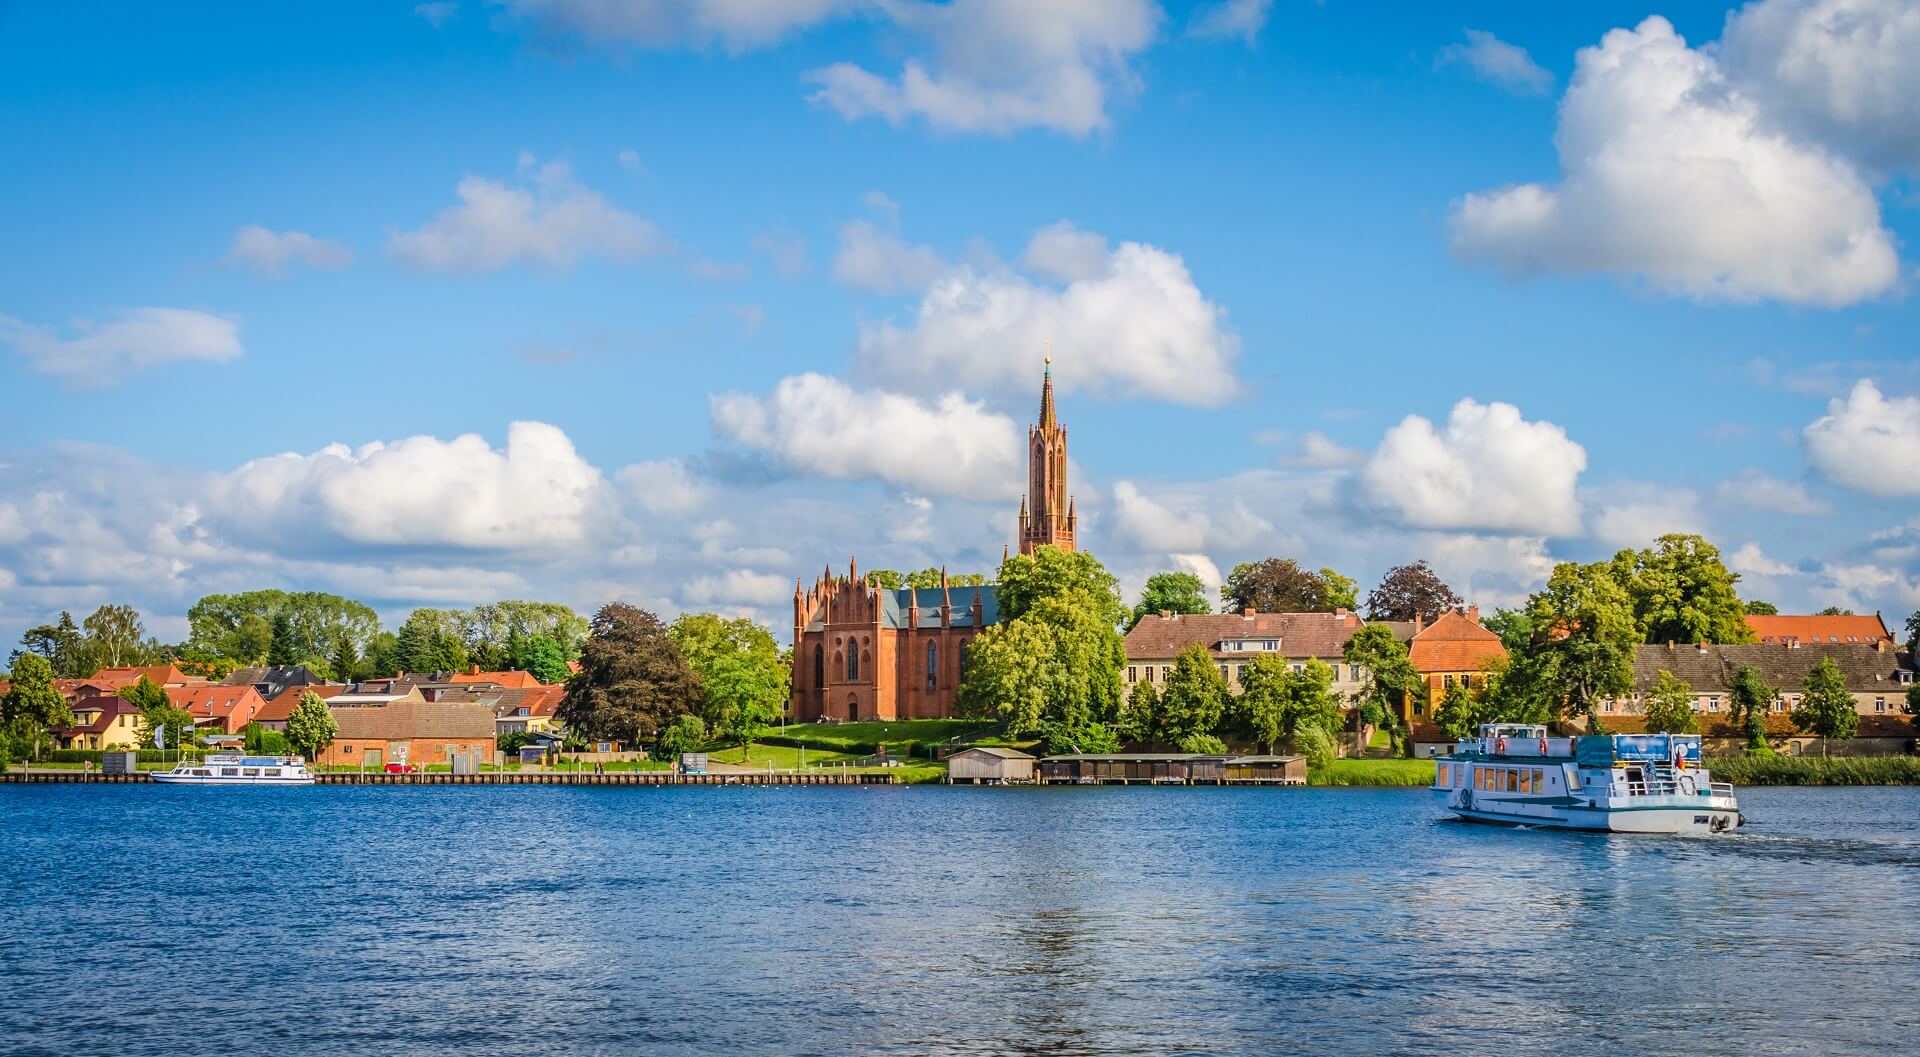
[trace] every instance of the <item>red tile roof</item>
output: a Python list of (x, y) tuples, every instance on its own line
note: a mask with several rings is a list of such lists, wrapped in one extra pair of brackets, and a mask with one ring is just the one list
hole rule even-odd
[(1204, 645), (1217, 656), (1228, 655), (1218, 648), (1221, 642), (1245, 639), (1280, 639), (1279, 654), (1290, 657), (1340, 658), (1346, 641), (1365, 624), (1355, 613), (1257, 613), (1250, 614), (1197, 614), (1148, 615), (1125, 636), (1125, 654), (1131, 659), (1173, 658), (1194, 642)]
[(340, 684), (315, 684), (317, 685), (289, 687), (265, 702), (254, 719), (259, 722), (286, 722), (305, 693), (313, 693), (325, 700), (343, 693), (348, 687)]
[(536, 687), (543, 685), (532, 673), (521, 671), (497, 671), (495, 672), (471, 672), (454, 674), (450, 678), (450, 682), (458, 684), (491, 683), (507, 689), (520, 689)]
[(174, 705), (188, 712), (197, 725), (217, 725), (226, 733), (238, 733), (250, 722), (255, 720), (265, 703), (252, 686), (208, 685), (170, 688), (165, 691)]
[(1745, 617), (1761, 643), (1798, 641), (1804, 643), (1855, 644), (1872, 644), (1882, 640), (1892, 641), (1892, 636), (1879, 615), (1754, 615)]
[(1506, 652), (1499, 636), (1456, 609), (1445, 613), (1413, 637), (1409, 647), (1410, 662), (1421, 674), (1479, 672), (1489, 662), (1505, 658)]
[(89, 677), (89, 681), (106, 689), (115, 690), (138, 682), (143, 676), (152, 682), (163, 687), (207, 683), (205, 679), (185, 674), (174, 665), (155, 665), (149, 666), (102, 668)]
[(75, 702), (71, 707), (77, 718), (80, 714), (90, 712), (95, 713), (90, 721), (66, 728), (55, 729), (50, 732), (63, 738), (85, 733), (99, 734), (108, 729), (117, 716), (137, 713), (138, 709), (120, 697), (108, 695), (89, 697)]
[(339, 728), (336, 740), (396, 740), (441, 738), (462, 739), (492, 739), (496, 732), (495, 716), (490, 708), (477, 702), (435, 702), (403, 700), (380, 706), (341, 707), (331, 710)]

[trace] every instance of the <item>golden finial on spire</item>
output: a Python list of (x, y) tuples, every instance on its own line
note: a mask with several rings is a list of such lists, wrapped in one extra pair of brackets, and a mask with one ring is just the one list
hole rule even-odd
[(1043, 358), (1044, 364), (1050, 366), (1051, 360), (1050, 351), (1051, 353), (1051, 339), (1048, 337), (1043, 339), (1045, 352)]

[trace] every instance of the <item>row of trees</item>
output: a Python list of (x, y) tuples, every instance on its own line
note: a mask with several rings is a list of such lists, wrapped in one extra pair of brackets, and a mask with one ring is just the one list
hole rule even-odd
[(306, 666), (324, 676), (345, 681), (414, 672), (463, 670), (475, 663), (487, 670), (525, 670), (548, 682), (564, 680), (586, 634), (588, 622), (564, 604), (510, 600), (462, 609), (415, 609), (394, 633), (381, 630), (376, 613), (364, 603), (327, 593), (264, 590), (204, 596), (189, 609), (189, 639), (170, 646), (147, 634), (141, 615), (131, 605), (103, 605), (79, 624), (65, 611), (54, 622), (28, 629), (10, 663), (27, 654), (47, 660), (57, 678), (83, 678), (102, 668), (176, 663), (187, 671), (219, 679), (237, 667), (269, 664)]
[(619, 603), (603, 606), (592, 619), (579, 655), (581, 670), (570, 679), (555, 718), (590, 740), (607, 739), (652, 747), (667, 758), (715, 740), (738, 742), (750, 757), (752, 739), (759, 730), (776, 721), (789, 689), (791, 654), (780, 650), (766, 628), (746, 618), (727, 619), (711, 613), (683, 614), (669, 625), (647, 610)]

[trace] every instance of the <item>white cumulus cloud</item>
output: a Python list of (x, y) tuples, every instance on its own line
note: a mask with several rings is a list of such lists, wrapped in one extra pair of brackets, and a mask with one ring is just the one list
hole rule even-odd
[(665, 241), (652, 223), (610, 203), (599, 194), (577, 184), (562, 161), (538, 165), (523, 156), (521, 169), (533, 171), (531, 180), (523, 186), (512, 186), (473, 175), (462, 179), (455, 190), (460, 203), (442, 211), (417, 230), (391, 233), (387, 248), (402, 263), (421, 270), (479, 272), (496, 270), (520, 263), (565, 270), (589, 255), (625, 261), (665, 250)]
[(893, 293), (920, 290), (947, 268), (935, 250), (926, 245), (911, 245), (904, 240), (897, 230), (863, 219), (856, 219), (843, 226), (839, 233), (839, 247), (833, 265), (833, 278), (845, 285), (881, 293)]
[(1177, 507), (1147, 495), (1131, 482), (1122, 480), (1113, 484), (1115, 532), (1145, 550), (1173, 553), (1191, 553), (1219, 549), (1235, 549), (1249, 546), (1273, 534), (1274, 525), (1250, 510), (1238, 497), (1228, 502), (1184, 502)]
[(684, 601), (697, 605), (724, 603), (751, 606), (772, 606), (791, 598), (794, 578), (781, 574), (761, 573), (743, 569), (734, 569), (693, 578), (682, 587), (681, 596)]
[(1040, 4), (1017, 0), (953, 0), (945, 4), (898, 2), (879, 7), (900, 29), (931, 42), (932, 56), (907, 58), (898, 77), (888, 77), (843, 61), (808, 74), (818, 87), (812, 99), (851, 120), (875, 116), (897, 126), (919, 118), (938, 131), (1005, 135), (1027, 128), (1043, 128), (1081, 137), (1108, 127), (1108, 96), (1132, 91), (1135, 81), (1128, 59), (1153, 41), (1162, 12), (1152, 0), (1053, 0)]
[(1742, 90), (1761, 100), (1775, 118), (1798, 135), (1813, 139), (1878, 170), (1920, 171), (1920, 7), (1909, 0), (1764, 0), (1746, 6), (1729, 18), (1720, 46), (1725, 68)]
[(1079, 229), (1069, 221), (1063, 220), (1038, 231), (1033, 235), (1022, 257), (1022, 264), (1028, 269), (1064, 282), (1071, 282), (1097, 278), (1105, 274), (1108, 268), (1109, 252), (1107, 239), (1100, 234)]
[(1502, 402), (1483, 404), (1469, 398), (1455, 404), (1443, 431), (1421, 415), (1410, 415), (1388, 431), (1358, 476), (1363, 500), (1409, 527), (1545, 535), (1571, 535), (1581, 528), (1576, 483), (1587, 462), (1586, 450), (1552, 422), (1524, 420), (1518, 407)]
[(667, 459), (642, 462), (621, 468), (615, 475), (616, 482), (645, 509), (651, 513), (662, 515), (678, 515), (691, 513), (703, 507), (712, 497), (712, 488), (699, 478), (682, 459)]
[(810, 373), (784, 379), (766, 396), (732, 393), (712, 397), (711, 412), (715, 430), (725, 439), (765, 454), (791, 472), (836, 479), (875, 478), (919, 493), (1001, 499), (1018, 494), (1022, 484), (1022, 440), (1014, 422), (955, 392), (925, 402), (899, 393), (856, 389), (837, 379)]
[(1460, 64), (1468, 66), (1484, 79), (1519, 95), (1544, 95), (1553, 88), (1554, 76), (1534, 61), (1526, 49), (1501, 40), (1489, 32), (1470, 28), (1465, 31), (1466, 43), (1447, 46), (1440, 51), (1437, 62), (1442, 65)]
[(252, 540), (291, 540), (318, 535), (356, 544), (511, 549), (578, 544), (590, 534), (590, 517), (602, 488), (601, 473), (579, 456), (567, 434), (551, 424), (523, 421), (510, 424), (504, 449), (496, 449), (476, 433), (445, 441), (425, 435), (353, 448), (335, 443), (309, 455), (290, 453), (252, 460), (213, 483), (210, 513), (233, 537)]
[(1720, 483), (1715, 490), (1715, 498), (1724, 505), (1796, 515), (1823, 515), (1832, 512), (1831, 504), (1811, 494), (1804, 482), (1783, 480), (1755, 468), (1747, 468), (1731, 479)]
[(1810, 461), (1821, 474), (1834, 483), (1867, 494), (1884, 497), (1920, 496), (1920, 422), (1920, 396), (1886, 397), (1870, 379), (1860, 379), (1847, 396), (1830, 400), (1826, 414), (1808, 425), (1802, 433)]
[(1578, 55), (1576, 73), (1561, 105), (1556, 143), (1563, 170), (1559, 186), (1530, 183), (1469, 195), (1456, 204), (1451, 217), (1453, 249), (1464, 260), (1491, 263), (1513, 275), (1606, 273), (1637, 276), (1663, 291), (1701, 299), (1745, 301), (1769, 299), (1824, 306), (1851, 304), (1889, 290), (1898, 278), (1898, 257), (1871, 188), (1849, 162), (1779, 131), (1750, 96), (1729, 81), (1712, 55), (1688, 47), (1665, 19), (1650, 16), (1635, 30), (1616, 29)]
[(60, 338), (53, 328), (31, 324), (0, 314), (0, 342), (23, 357), (34, 371), (60, 378), (77, 388), (112, 384), (135, 372), (170, 363), (187, 361), (228, 362), (244, 354), (235, 322), (222, 317), (191, 309), (145, 307), (123, 310), (117, 319), (105, 322), (81, 320), (72, 323), (73, 337)]
[(1310, 469), (1329, 469), (1352, 465), (1366, 460), (1365, 453), (1339, 445), (1324, 433), (1317, 431), (1309, 431), (1301, 437), (1300, 452), (1280, 458), (1280, 464)]
[(304, 264), (312, 267), (335, 270), (349, 266), (354, 258), (351, 251), (342, 244), (297, 231), (276, 232), (259, 225), (247, 225), (236, 232), (228, 254), (223, 263), (231, 267), (246, 267), (273, 276), (283, 275), (290, 264)]
[[(1040, 283), (1014, 271), (960, 266), (934, 280), (923, 295), (910, 326), (881, 321), (862, 324), (856, 363), (864, 375), (922, 390), (961, 384), (971, 387), (1031, 391), (1043, 339), (1052, 339), (1055, 383), (1064, 390), (1083, 389), (1109, 396), (1155, 399), (1206, 406), (1223, 404), (1239, 390), (1233, 367), (1240, 341), (1224, 324), (1225, 311), (1205, 298), (1179, 256), (1145, 244), (1124, 242), (1107, 254), (1102, 269), (1058, 286)], [(1047, 258), (1051, 268), (1090, 271), (1083, 259), (1074, 264), (1063, 255)]]
[(1620, 482), (1592, 490), (1586, 505), (1592, 509), (1588, 535), (1615, 548), (1650, 546), (1659, 536), (1672, 533), (1705, 533), (1706, 523), (1699, 506), (1699, 497), (1693, 490), (1635, 482)]

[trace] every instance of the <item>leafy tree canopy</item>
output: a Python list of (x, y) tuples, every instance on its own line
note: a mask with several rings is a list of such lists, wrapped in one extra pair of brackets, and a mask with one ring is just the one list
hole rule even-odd
[(1660, 670), (1654, 686), (1646, 696), (1643, 708), (1646, 729), (1653, 732), (1691, 734), (1700, 733), (1699, 716), (1692, 706), (1692, 689), (1670, 671)]
[(1249, 608), (1265, 612), (1327, 612), (1339, 608), (1353, 609), (1355, 605), (1355, 582), (1327, 567), (1315, 572), (1302, 568), (1292, 559), (1269, 558), (1256, 562), (1236, 565), (1220, 589), (1225, 612), (1235, 612)]
[(778, 720), (780, 704), (788, 698), (791, 672), (769, 630), (747, 618), (728, 619), (712, 613), (681, 614), (670, 626), (670, 633), (700, 681), (703, 703), (701, 715), (713, 735), (748, 746), (755, 731)]
[(1189, 572), (1161, 572), (1149, 576), (1143, 587), (1140, 600), (1134, 607), (1126, 628), (1130, 630), (1146, 616), (1162, 612), (1181, 614), (1209, 614), (1212, 610), (1204, 584), (1197, 575)]
[(324, 699), (309, 690), (303, 693), (289, 717), (285, 736), (288, 743), (309, 760), (316, 759), (333, 741), (339, 733), (338, 725)]
[(1776, 605), (1767, 601), (1755, 599), (1745, 601), (1744, 610), (1749, 615), (1777, 615), (1779, 611)]
[(511, 664), (514, 669), (527, 672), (544, 683), (554, 684), (564, 682), (571, 674), (565, 648), (551, 637), (544, 635), (536, 635), (529, 638), (517, 639), (509, 658)]
[(95, 664), (85, 637), (69, 612), (63, 611), (56, 622), (31, 628), (24, 633), (21, 640), (21, 651), (42, 657), (52, 666), (55, 678), (82, 678), (92, 674), (99, 666)]
[(581, 670), (570, 679), (556, 716), (566, 727), (594, 740), (615, 740), (638, 745), (654, 745), (662, 729), (677, 716), (702, 709), (699, 681), (666, 626), (652, 612), (617, 602), (602, 607), (594, 616), (580, 655)]
[(1224, 680), (1208, 646), (1194, 642), (1181, 651), (1167, 676), (1160, 697), (1160, 738), (1177, 745), (1193, 737), (1213, 734), (1223, 718), (1228, 694)]
[(1823, 738), (1840, 739), (1855, 737), (1859, 728), (1859, 715), (1843, 674), (1831, 657), (1825, 657), (1807, 674), (1800, 706), (1792, 713), (1795, 724)]
[(1124, 648), (1117, 626), (1128, 613), (1121, 604), (1116, 580), (1091, 554), (1041, 546), (1031, 554), (1010, 556), (1000, 568), (1000, 623), (985, 630), (967, 646), (967, 673), (959, 691), (959, 702), (969, 715), (999, 719), (1016, 736), (1041, 734), (1052, 744), (1106, 744), (1113, 736), (1093, 728), (1119, 721)]
[(1387, 571), (1379, 583), (1366, 597), (1367, 619), (1383, 621), (1411, 621), (1417, 616), (1430, 621), (1445, 612), (1463, 605), (1463, 600), (1434, 572), (1423, 558), (1410, 564), (1397, 566)]
[(380, 627), (376, 613), (366, 604), (326, 592), (289, 592), (276, 589), (204, 596), (189, 609), (190, 644), (246, 664), (267, 663), (271, 652), (295, 659), (281, 663), (298, 663), (301, 658), (328, 655), (343, 634), (361, 650)]
[(1748, 740), (1748, 752), (1754, 754), (1772, 754), (1767, 739), (1765, 717), (1770, 704), (1778, 695), (1778, 691), (1767, 683), (1759, 670), (1751, 666), (1742, 666), (1735, 673), (1729, 693), (1730, 713), (1735, 722), (1741, 725)]
[(1753, 642), (1754, 634), (1744, 618), (1746, 609), (1734, 589), (1739, 576), (1726, 567), (1717, 548), (1699, 535), (1670, 534), (1659, 537), (1652, 549), (1619, 551), (1611, 562), (1612, 575), (1626, 592), (1640, 642)]
[(5, 694), (0, 696), (0, 723), (4, 723), (8, 733), (31, 744), (36, 755), (40, 747), (49, 741), (51, 729), (72, 726), (74, 718), (66, 699), (53, 685), (55, 677), (51, 663), (45, 658), (32, 653), (17, 658), (11, 668), (10, 684)]
[[(941, 567), (931, 566), (924, 569), (905, 573), (891, 569), (876, 569), (867, 571), (864, 576), (870, 583), (885, 590), (897, 590), (903, 587), (927, 589), (941, 587), (942, 571)], [(982, 586), (990, 582), (984, 573), (946, 573), (947, 584), (952, 587), (965, 587)]]
[(1562, 563), (1555, 567), (1545, 588), (1530, 597), (1524, 614), (1533, 631), (1528, 647), (1512, 659), (1508, 673), (1517, 693), (1521, 688), (1550, 703), (1561, 715), (1586, 717), (1590, 725), (1599, 725), (1598, 704), (1604, 699), (1621, 697), (1631, 689), (1634, 646), (1641, 640), (1627, 593), (1615, 578), (1613, 567), (1605, 563), (1588, 564)]
[(401, 671), (419, 673), (465, 671), (470, 664), (465, 642), (460, 633), (461, 611), (421, 608), (412, 611), (395, 636), (393, 659)]
[(1829, 606), (1819, 611), (1817, 615), (1824, 616), (1849, 616), (1854, 615), (1854, 611), (1850, 608), (1845, 608), (1837, 606)]
[(707, 741), (708, 733), (704, 723), (697, 715), (685, 714), (675, 718), (660, 734), (656, 747), (659, 760), (678, 760), (682, 753), (697, 752)]

